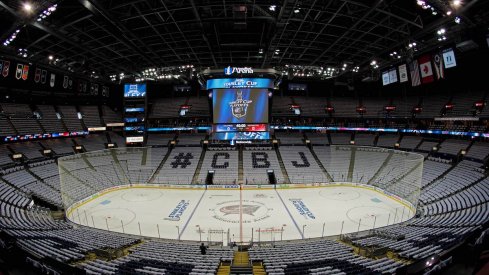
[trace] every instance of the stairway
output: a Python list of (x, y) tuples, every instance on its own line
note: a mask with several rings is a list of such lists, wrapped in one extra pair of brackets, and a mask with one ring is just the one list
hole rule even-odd
[(206, 152), (207, 151), (205, 147), (204, 147), (200, 156), (195, 172), (192, 179), (192, 184), (203, 184), (198, 182), (198, 181), (202, 166), (203, 163), (205, 158)]
[(250, 263), (249, 260), (249, 253), (246, 251), (241, 252), (239, 251), (235, 251), (231, 267), (230, 268), (230, 274), (253, 274), (253, 268)]
[(252, 268), (253, 274), (254, 275), (266, 275), (266, 271), (265, 270), (262, 262), (253, 262)]
[(347, 181), (350, 182), (352, 182), (353, 176), (354, 167), (355, 161), (356, 149), (355, 147), (351, 147), (351, 154), (349, 166), (347, 177)]
[(282, 158), (279, 150), (277, 146), (275, 145), (274, 147), (281, 170), (284, 177), (284, 182), (285, 184), (289, 184), (290, 183), (290, 179), (289, 177)]
[(217, 271), (216, 275), (229, 275), (231, 271), (231, 266), (229, 262), (221, 262)]

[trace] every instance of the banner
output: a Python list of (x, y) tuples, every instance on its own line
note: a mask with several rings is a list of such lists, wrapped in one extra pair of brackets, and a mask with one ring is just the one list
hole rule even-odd
[(389, 76), (389, 72), (386, 71), (382, 73), (382, 80), (383, 86), (385, 86), (389, 84), (390, 82)]
[(453, 49), (450, 48), (443, 51), (443, 61), (445, 69), (456, 67), (456, 61)]
[(420, 80), (419, 69), (417, 60), (412, 60), (414, 61), (410, 62), (409, 66), (411, 77), (411, 82), (413, 87), (418, 86), (421, 84)]
[(397, 75), (397, 71), (395, 67), (393, 70), (392, 68), (389, 72), (390, 83), (392, 83), (390, 84), (397, 82), (398, 80)]
[(437, 80), (439, 79), (443, 79), (444, 77), (444, 70), (442, 54), (440, 53), (436, 53), (433, 57), (433, 61)]
[(400, 65), (398, 69), (399, 69), (399, 75), (400, 81), (401, 83), (406, 82), (408, 81), (407, 68), (406, 64), (401, 64), (403, 65)]
[(9, 71), (10, 61), (4, 61), (3, 64), (2, 75), (3, 77), (7, 77), (9, 73)]
[(206, 84), (208, 90), (213, 89), (241, 88), (274, 88), (274, 83), (272, 79), (262, 78), (225, 78), (223, 79), (211, 79), (207, 80), (207, 86)]
[(429, 55), (424, 55), (418, 59), (419, 64), (420, 68), (421, 74), (422, 83), (425, 84), (433, 82), (434, 80), (433, 72), (431, 63), (431, 59)]

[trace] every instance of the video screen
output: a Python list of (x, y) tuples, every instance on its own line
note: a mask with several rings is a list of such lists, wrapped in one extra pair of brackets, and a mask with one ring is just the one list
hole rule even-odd
[(124, 97), (128, 98), (132, 98), (145, 97), (146, 95), (146, 84), (125, 84), (124, 87)]
[(268, 123), (268, 89), (217, 89), (213, 91), (213, 123), (226, 123), (230, 124), (239, 123)]

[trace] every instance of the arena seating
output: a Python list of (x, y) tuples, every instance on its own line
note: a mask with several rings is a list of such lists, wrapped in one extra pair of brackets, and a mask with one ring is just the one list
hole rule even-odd
[(216, 184), (237, 184), (238, 176), (238, 151), (207, 151), (204, 160), (202, 164), (198, 179), (197, 180), (199, 184), (205, 184), (207, 175), (207, 171), (214, 170), (213, 183)]
[[(131, 171), (130, 166), (141, 166), (144, 157), (141, 152), (117, 155), (121, 170), (104, 169), (114, 161), (113, 156), (95, 152), (104, 147), (105, 135), (92, 135), (84, 137), (26, 142), (0, 146), (0, 157), (3, 174), (0, 180), (0, 228), (17, 239), (19, 247), (34, 255), (54, 258), (58, 261), (68, 263), (86, 258), (87, 253), (96, 249), (129, 247), (131, 253), (111, 261), (98, 259), (85, 261), (77, 266), (86, 270), (88, 274), (128, 274), (136, 272), (151, 274), (166, 272), (178, 274), (215, 274), (221, 259), (232, 260), (232, 250), (228, 248), (210, 248), (206, 256), (199, 255), (198, 244), (179, 243), (168, 241), (150, 240), (89, 228), (79, 228), (68, 221), (53, 220), (49, 211), (32, 204), (33, 197), (61, 208), (59, 169), (54, 160), (42, 156), (39, 152), (42, 148), (52, 148), (56, 155), (73, 155), (73, 144), (80, 144), (93, 154), (88, 163), (104, 172), (105, 179), (101, 180), (90, 175), (90, 165), (77, 165), (77, 171), (67, 177), (83, 178), (85, 186), (74, 191), (73, 201), (81, 199), (93, 192), (121, 182), (121, 178), (126, 177), (129, 182), (140, 182), (148, 179), (160, 164), (167, 152), (167, 147), (153, 148), (147, 159), (147, 172)], [(438, 157), (430, 157), (424, 161), (423, 179), (419, 210), (420, 216), (403, 223), (381, 228), (362, 234), (347, 234), (343, 239), (358, 247), (378, 246), (387, 248), (405, 260), (419, 260), (443, 251), (457, 244), (489, 220), (489, 183), (481, 166), (489, 151), (484, 142), (476, 142), (468, 148), (467, 159), (455, 164)], [(377, 272), (391, 273), (406, 263), (385, 258), (377, 260), (356, 255), (349, 246), (331, 240), (306, 240), (290, 243), (277, 243), (272, 247), (253, 247), (250, 251), (250, 260), (262, 260), (268, 274), (313, 274)], [(382, 166), (390, 151), (366, 147), (357, 147), (353, 158), (350, 146), (327, 146), (318, 143), (313, 150), (328, 173), (336, 181), (347, 181), (340, 175), (348, 171), (353, 160), (353, 172), (351, 181), (367, 183), (380, 168), (386, 172), (384, 177), (375, 179), (379, 186), (387, 189), (400, 172), (412, 168), (407, 166), (400, 168), (395, 153), (386, 165)], [(155, 182), (178, 184), (183, 183), (190, 184), (196, 171), (202, 150), (198, 144), (204, 136), (181, 134), (177, 137), (184, 141), (184, 145), (173, 148), (167, 160), (155, 176)], [(280, 155), (291, 182), (304, 182), (327, 181), (327, 176), (319, 166), (308, 148), (302, 145), (290, 146), (279, 146)], [(274, 150), (243, 150), (243, 179), (245, 183), (267, 183), (266, 169), (274, 169), (278, 182), (283, 182), (279, 160)], [(225, 184), (237, 177), (238, 151), (219, 150), (207, 151), (199, 175), (199, 182), (212, 165), (213, 154), (229, 153), (229, 166), (221, 177), (217, 172), (215, 179)], [(431, 151), (439, 142), (404, 136), (401, 140), (401, 149)], [(439, 145), (450, 153), (457, 153), (461, 147), (467, 148), (470, 143), (466, 141), (445, 140)], [(12, 152), (22, 152), (30, 162), (27, 166), (14, 164), (8, 155)], [(352, 135), (332, 133), (332, 142), (348, 144)], [(260, 161), (253, 163), (252, 153), (266, 153), (269, 166)], [(392, 147), (398, 137), (390, 134), (381, 145)], [(374, 141), (375, 135), (364, 136), (356, 134), (355, 141), (364, 139), (366, 145)], [(124, 139), (116, 133), (109, 132), (112, 141), (117, 140), (124, 146)], [(378, 159), (372, 160), (368, 155), (369, 150), (378, 150)], [(296, 143), (300, 135), (292, 135), (291, 143)], [(327, 141), (327, 135), (318, 134), (314, 136)], [(222, 165), (222, 157), (217, 157), (216, 165)]]
[(159, 172), (155, 174), (155, 178), (154, 182), (162, 183), (183, 184), (191, 184), (193, 179), (202, 150), (200, 147), (176, 147), (171, 151), (170, 155)]
[(70, 131), (82, 131), (83, 127), (81, 123), (81, 119), (78, 117), (78, 113), (75, 107), (76, 106), (58, 106), (59, 111), (62, 115), (63, 122), (64, 122), (69, 132)]
[(63, 125), (61, 118), (58, 118), (57, 114), (53, 106), (49, 105), (37, 105), (38, 111), (40, 115), (41, 118), (39, 120), (41, 124), (47, 133), (65, 132), (67, 130)]
[(79, 107), (82, 114), (83, 120), (87, 128), (94, 127), (102, 127), (101, 119), (99, 113), (98, 106), (91, 105), (85, 106), (87, 105), (83, 105)]
[(243, 153), (243, 166), (244, 182), (247, 184), (268, 184), (269, 182), (268, 178), (267, 171), (271, 169), (275, 171), (274, 172), (277, 183), (284, 183), (284, 177), (281, 170), (275, 151), (271, 150), (244, 150)]
[(302, 183), (308, 183), (326, 181), (326, 176), (318, 165), (316, 161), (311, 153), (307, 147), (303, 146), (282, 146), (279, 150), (283, 162), (288, 175), (291, 182)]

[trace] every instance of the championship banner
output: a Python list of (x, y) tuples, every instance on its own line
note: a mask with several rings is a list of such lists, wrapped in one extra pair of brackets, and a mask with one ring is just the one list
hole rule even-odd
[(425, 84), (433, 82), (434, 80), (433, 72), (431, 63), (431, 59), (429, 55), (424, 55), (418, 59), (419, 64), (420, 68), (421, 74), (422, 83)]
[(2, 72), (3, 77), (7, 77), (9, 73), (10, 61), (3, 61), (3, 65)]
[(17, 64), (15, 77), (18, 81), (19, 80), (22, 78), (23, 70), (23, 66), (25, 65), (21, 64)]
[(35, 73), (34, 81), (35, 83), (39, 83), (41, 76), (41, 70), (40, 68), (36, 68)]
[(27, 80), (28, 79), (29, 65), (24, 65), (22, 74), (22, 78), (23, 80)]
[(443, 79), (444, 77), (444, 68), (442, 55), (441, 53), (437, 53), (433, 56), (433, 60), (436, 76), (437, 79)]
[(68, 88), (71, 90), (73, 87), (73, 80), (70, 76), (68, 82)]
[(41, 83), (44, 84), (46, 83), (47, 77), (47, 72), (46, 70), (42, 70), (41, 77)]
[(413, 60), (413, 61), (409, 63), (409, 67), (411, 76), (411, 83), (413, 87), (421, 85), (420, 79), (419, 68), (417, 60)]
[(406, 64), (403, 64), (398, 67), (399, 71), (399, 78), (401, 83), (406, 82), (408, 81), (407, 68)]
[(68, 87), (69, 77), (65, 75), (63, 79), (63, 82), (62, 87), (65, 89), (69, 88)]
[(390, 73), (386, 71), (382, 73), (382, 80), (383, 86), (385, 86), (389, 84), (390, 84), (389, 74)]
[(57, 76), (53, 73), (51, 73), (50, 78), (50, 87), (54, 87), (55, 85), (55, 76)]
[(389, 71), (389, 75), (390, 83), (394, 83), (398, 81), (397, 75), (397, 71), (394, 67), (394, 69), (392, 69)]
[(445, 69), (456, 67), (456, 61), (454, 52), (452, 48), (450, 48), (443, 51), (443, 61)]
[(2, 60), (0, 60), (0, 71), (3, 71), (3, 65), (4, 61)]

